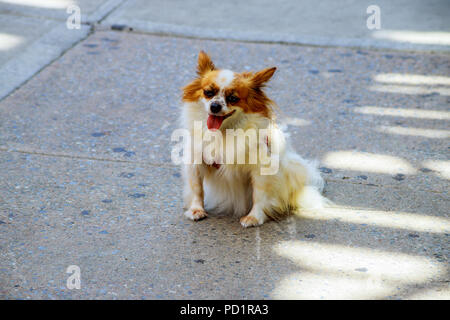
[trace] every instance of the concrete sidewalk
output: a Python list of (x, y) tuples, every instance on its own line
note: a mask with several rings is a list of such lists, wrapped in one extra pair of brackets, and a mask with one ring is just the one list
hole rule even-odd
[[(434, 0), (425, 2), (418, 0), (376, 1), (380, 11), (381, 30), (371, 30), (367, 28), (368, 6), (373, 5), (372, 1), (349, 0), (336, 2), (331, 0), (321, 1), (260, 1), (254, 0), (237, 3), (233, 1), (223, 2), (214, 2), (202, 0), (189, 1), (105, 0), (68, 0), (50, 1), (4, 0), (0, 2), (0, 99), (6, 96), (94, 30), (116, 28), (132, 29), (139, 32), (208, 39), (235, 40), (257, 42), (289, 43), (307, 45), (336, 46), (437, 51), (448, 52), (450, 47), (450, 3), (445, 0)], [(81, 15), (81, 29), (67, 30), (66, 21), (70, 15), (66, 10), (71, 5), (79, 6)]]
[[(213, 39), (292, 43), (308, 45), (368, 47), (377, 48), (419, 50), (440, 50), (449, 51), (450, 45), (450, 2), (443, 0), (422, 1), (418, 0), (378, 0), (374, 2), (370, 0), (318, 1), (311, 0), (295, 1), (290, 0), (276, 1), (267, 0), (233, 1), (221, 1), (213, 2), (205, 0), (186, 1), (174, 0), (163, 1), (130, 0), (109, 15), (101, 24), (109, 26), (115, 24), (125, 25), (139, 31)], [(368, 6), (377, 5), (380, 11), (380, 30), (369, 30), (367, 26)]]
[[(109, 13), (124, 1), (118, 0), (87, 0), (73, 1), (69, 0), (55, 1), (23, 1), (8, 0), (0, 2), (0, 99), (6, 96), (25, 82), (47, 65), (53, 61), (79, 41), (87, 36), (91, 29), (91, 25), (99, 22)], [(66, 11), (70, 5), (77, 5), (80, 9), (81, 17), (81, 25), (76, 29), (68, 29), (65, 22), (71, 14)]]
[[(162, 2), (133, 0), (52, 1), (0, 0), (0, 196), (0, 299), (442, 299), (450, 299), (448, 258), (450, 229), (449, 204), (450, 75), (448, 1), (380, 1), (382, 27), (379, 33), (366, 28), (366, 2), (301, 1), (225, 3), (166, 1)], [(242, 71), (274, 66), (278, 68), (268, 92), (281, 108), (280, 121), (287, 124), (294, 147), (303, 157), (319, 159), (327, 184), (325, 192), (337, 207), (245, 230), (233, 217), (213, 215), (197, 224), (183, 218), (180, 169), (170, 161), (171, 138), (179, 113), (181, 87), (194, 77), (198, 51), (209, 52), (217, 66)], [(79, 30), (66, 29), (67, 5), (79, 4), (83, 20)], [(66, 286), (69, 265), (81, 267), (81, 290), (70, 290)]]
[[(318, 48), (272, 44), (257, 44), (186, 39), (113, 32), (96, 32), (77, 45), (0, 103), (0, 158), (2, 169), (0, 183), (0, 285), (2, 298), (171, 299), (175, 298), (298, 299), (379, 299), (449, 298), (448, 237), (450, 233), (448, 185), (448, 88), (448, 55), (425, 54), (338, 48)], [(176, 127), (181, 86), (194, 76), (196, 54), (201, 49), (208, 51), (218, 65), (238, 70), (257, 69), (274, 65), (279, 68), (268, 92), (288, 117), (294, 146), (303, 156), (320, 158), (327, 183), (326, 195), (340, 207), (297, 219), (265, 224), (261, 228), (243, 229), (233, 217), (212, 215), (204, 221), (193, 223), (182, 216), (180, 169), (170, 163), (170, 134)], [(80, 266), (82, 282), (80, 291), (66, 288), (68, 265)]]

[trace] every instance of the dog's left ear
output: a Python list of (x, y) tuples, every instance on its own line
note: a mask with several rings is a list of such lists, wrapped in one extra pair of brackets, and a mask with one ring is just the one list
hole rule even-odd
[(215, 66), (208, 54), (206, 53), (203, 50), (199, 52), (198, 61), (197, 73), (200, 77), (201, 76), (207, 72), (210, 71), (215, 70)]
[(271, 67), (273, 68), (267, 68), (257, 72), (253, 75), (252, 80), (253, 83), (255, 87), (263, 87), (267, 81), (269, 81), (273, 75), (276, 70), (276, 67)]

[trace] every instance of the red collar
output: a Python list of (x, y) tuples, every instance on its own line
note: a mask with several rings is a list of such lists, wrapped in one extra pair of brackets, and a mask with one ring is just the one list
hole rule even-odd
[(212, 166), (217, 169), (219, 169), (221, 165), (214, 162), (211, 166)]

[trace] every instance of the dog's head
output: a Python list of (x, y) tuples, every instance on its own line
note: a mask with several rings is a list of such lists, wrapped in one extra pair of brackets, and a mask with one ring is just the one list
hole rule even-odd
[(210, 130), (216, 130), (226, 126), (226, 123), (233, 119), (237, 119), (241, 114), (257, 113), (265, 117), (272, 117), (272, 102), (266, 95), (262, 89), (275, 72), (276, 68), (269, 68), (256, 72), (250, 72), (238, 73), (225, 69), (217, 69), (211, 59), (204, 51), (199, 52), (197, 71), (198, 77), (185, 87), (183, 89), (183, 101), (188, 102), (196, 102), (203, 106), (208, 115), (207, 118), (207, 125)]

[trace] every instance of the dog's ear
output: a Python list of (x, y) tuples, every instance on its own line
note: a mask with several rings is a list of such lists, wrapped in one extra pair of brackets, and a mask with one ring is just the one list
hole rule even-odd
[(215, 70), (215, 66), (210, 57), (202, 50), (202, 52), (201, 50), (198, 57), (198, 61), (197, 74), (200, 76), (204, 75), (206, 72), (210, 71)]
[(271, 80), (270, 79), (273, 75), (276, 70), (276, 67), (271, 67), (273, 68), (267, 68), (262, 70), (255, 73), (252, 78), (252, 82), (255, 87), (263, 87), (267, 81)]

